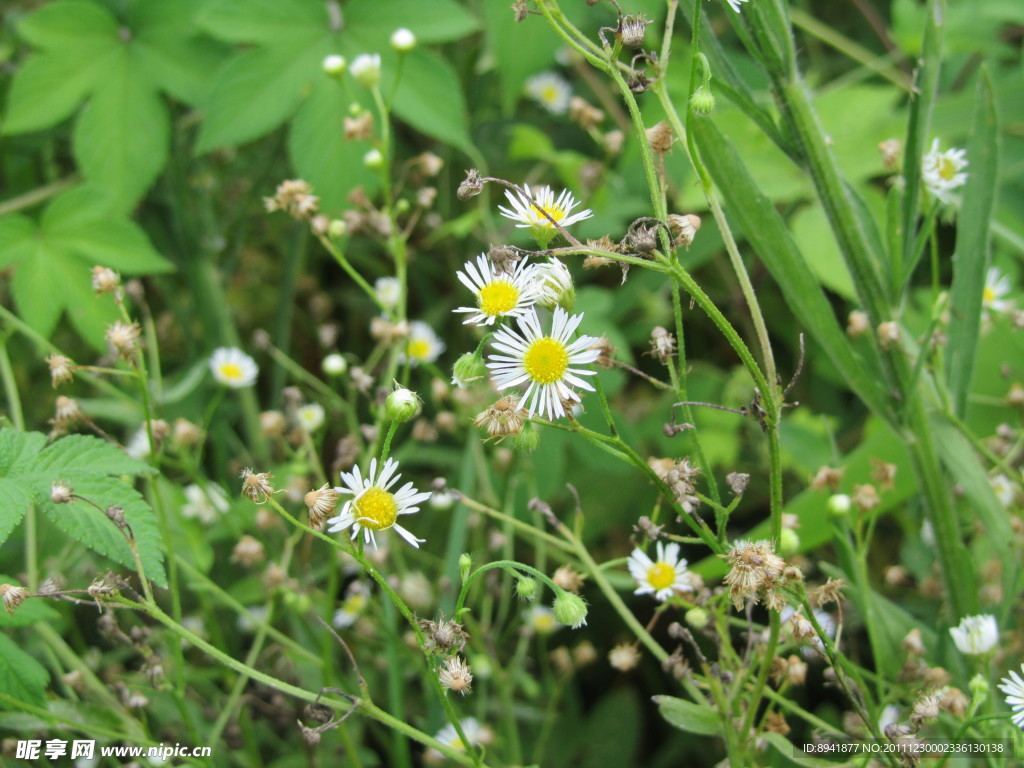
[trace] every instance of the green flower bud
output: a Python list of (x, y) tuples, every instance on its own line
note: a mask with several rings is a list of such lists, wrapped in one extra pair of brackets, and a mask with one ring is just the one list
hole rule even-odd
[(990, 689), (988, 681), (980, 674), (976, 674), (969, 682), (969, 689), (972, 695), (972, 708), (977, 708), (988, 696)]
[(828, 510), (831, 515), (835, 517), (843, 517), (849, 514), (852, 504), (851, 498), (845, 494), (835, 494), (828, 499), (827, 506)]
[(451, 383), (463, 390), (468, 384), (485, 377), (487, 372), (484, 360), (478, 353), (466, 353), (458, 358), (453, 367), (453, 375)]
[[(467, 552), (460, 555), (459, 559), (460, 581), (465, 582), (469, 575), (472, 567), (472, 561), (471, 557)], [(474, 668), (476, 668), (476, 664), (474, 662)]]
[(343, 56), (335, 54), (326, 56), (323, 60), (322, 67), (324, 72), (328, 75), (335, 77), (339, 76), (344, 73), (347, 67), (347, 61)]
[(583, 599), (576, 595), (565, 591), (560, 591), (554, 601), (552, 607), (555, 619), (560, 623), (575, 629), (586, 625), (587, 607)]
[(413, 392), (403, 387), (399, 387), (388, 395), (385, 405), (386, 412), (391, 421), (402, 422), (410, 420), (419, 414), (421, 410), (420, 398)]
[(416, 38), (413, 32), (406, 28), (399, 28), (391, 35), (390, 42), (393, 49), (400, 53), (404, 53), (412, 50), (416, 45)]
[(711, 114), (714, 110), (716, 106), (716, 99), (709, 89), (704, 86), (700, 86), (692, 95), (690, 101), (690, 107), (694, 114), (699, 117), (703, 117)]
[(359, 54), (352, 62), (349, 68), (354, 78), (363, 86), (370, 89), (374, 88), (379, 84), (381, 75), (381, 58), (379, 54)]
[(383, 154), (378, 149), (374, 148), (365, 153), (363, 160), (364, 165), (368, 168), (373, 169), (378, 169), (383, 167), (384, 161)]
[(347, 225), (342, 219), (334, 219), (329, 222), (328, 229), (328, 235), (332, 238), (338, 238), (343, 236), (347, 230)]
[(347, 369), (347, 362), (341, 354), (335, 353), (331, 353), (324, 358), (321, 364), (322, 370), (328, 375), (334, 377), (343, 375)]
[(700, 629), (706, 626), (710, 618), (708, 612), (704, 609), (699, 607), (695, 607), (688, 610), (685, 615), (685, 620), (689, 626), (695, 629)]
[(540, 592), (540, 586), (535, 578), (527, 576), (518, 576), (515, 588), (517, 596), (526, 602), (531, 602), (535, 600)]
[(799, 535), (793, 530), (785, 527), (781, 532), (778, 553), (785, 556), (792, 555), (799, 551), (800, 543)]
[(531, 423), (527, 422), (519, 432), (512, 437), (512, 441), (514, 448), (524, 453), (531, 453), (538, 447), (540, 440), (540, 433)]

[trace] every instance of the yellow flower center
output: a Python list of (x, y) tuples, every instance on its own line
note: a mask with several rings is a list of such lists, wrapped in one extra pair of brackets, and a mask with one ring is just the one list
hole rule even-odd
[(552, 104), (556, 102), (560, 93), (557, 88), (549, 85), (541, 90), (541, 100), (548, 104)]
[(505, 281), (497, 280), (489, 283), (480, 290), (478, 297), (478, 305), (483, 313), (490, 316), (497, 316), (508, 312), (515, 308), (519, 295), (519, 290), (513, 285)]
[(550, 337), (544, 337), (533, 342), (526, 351), (523, 362), (525, 370), (532, 380), (540, 384), (550, 384), (561, 380), (568, 366), (569, 357), (565, 346), (560, 342)]
[(534, 204), (531, 211), (532, 217), (534, 220), (534, 226), (547, 227), (545, 228), (554, 229), (552, 222), (539, 211), (544, 211), (556, 222), (560, 222), (566, 215), (566, 210), (556, 205), (546, 206), (538, 206)]
[(243, 375), (240, 366), (234, 363), (225, 363), (220, 366), (220, 374), (226, 379), (234, 380), (241, 379)]
[(647, 578), (648, 582), (657, 590), (661, 590), (672, 586), (676, 577), (675, 568), (664, 562), (657, 562), (648, 569)]
[(995, 290), (990, 286), (985, 286), (983, 293), (983, 302), (985, 305), (989, 305), (993, 303), (997, 298)]
[(398, 508), (394, 496), (385, 490), (375, 487), (370, 487), (354, 504), (356, 515), (356, 521), (362, 526), (376, 530), (381, 530), (391, 527), (397, 519)]
[(938, 172), (940, 177), (947, 181), (949, 181), (953, 179), (957, 171), (956, 166), (952, 160), (946, 157), (939, 157)]
[(419, 360), (424, 360), (429, 357), (431, 349), (431, 345), (428, 340), (420, 339), (411, 339), (407, 346), (407, 354), (412, 358)]

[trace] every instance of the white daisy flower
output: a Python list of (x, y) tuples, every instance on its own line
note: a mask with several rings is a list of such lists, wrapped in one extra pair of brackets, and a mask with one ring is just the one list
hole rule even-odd
[(182, 505), (180, 510), (183, 517), (197, 519), (202, 523), (208, 525), (214, 522), (229, 509), (230, 505), (227, 495), (221, 487), (210, 483), (204, 488), (195, 484), (190, 484), (184, 488), (184, 493), (187, 503)]
[(414, 366), (420, 363), (434, 363), (446, 347), (431, 327), (422, 321), (413, 321), (410, 325), (409, 335), (402, 360), (409, 359)]
[(738, 13), (741, 11), (742, 3), (748, 2), (750, 0), (728, 0), (729, 3), (733, 10)]
[(311, 403), (298, 408), (295, 412), (295, 418), (298, 425), (304, 432), (311, 434), (317, 431), (323, 424), (325, 420), (325, 411), (323, 407), (316, 403)]
[(944, 152), (939, 151), (939, 139), (935, 138), (933, 142), (930, 152), (924, 156), (922, 164), (922, 178), (929, 193), (942, 202), (948, 204), (957, 202), (950, 193), (966, 183), (969, 174), (961, 172), (968, 164), (966, 157), (966, 150), (954, 148), (949, 149)]
[(390, 310), (394, 310), (398, 305), (401, 299), (401, 282), (395, 277), (381, 277), (376, 280), (374, 284), (374, 290), (377, 297), (383, 306)]
[[(1016, 672), (1011, 670), (1008, 677), (1002, 679), (999, 688), (1006, 695), (1005, 700), (1013, 711), (1012, 720), (1018, 727), (1024, 729), (1024, 680)], [(1020, 670), (1024, 673), (1024, 663)]]
[(1013, 485), (1009, 479), (1005, 474), (1000, 474), (988, 479), (997, 498), (1003, 506), (1008, 507), (1013, 503), (1015, 496), (1015, 490)]
[(551, 113), (558, 114), (563, 114), (568, 110), (572, 94), (571, 86), (564, 78), (552, 71), (545, 71), (531, 77), (525, 82), (524, 87), (526, 94), (532, 98)]
[(552, 420), (565, 416), (565, 403), (580, 402), (580, 397), (569, 385), (592, 391), (593, 387), (579, 376), (595, 375), (594, 371), (571, 367), (592, 362), (600, 355), (600, 350), (588, 348), (598, 340), (590, 336), (582, 336), (574, 341), (569, 341), (583, 318), (582, 314), (571, 316), (559, 307), (555, 309), (550, 336), (543, 334), (535, 308), (517, 318), (519, 333), (505, 326), (496, 332), (493, 341), (493, 349), (502, 354), (489, 354), (487, 368), (491, 370), (493, 383), (499, 391), (526, 382), (530, 382), (521, 400), (531, 418), (535, 413)]
[(344, 629), (353, 626), (366, 609), (369, 601), (368, 590), (361, 582), (355, 581), (348, 589), (340, 607), (335, 613), (332, 619), (332, 625), (338, 629)]
[(1000, 638), (995, 616), (988, 614), (964, 617), (959, 626), (948, 629), (957, 648), (961, 653), (969, 655), (979, 655), (987, 653), (994, 648)]
[(552, 256), (547, 263), (538, 265), (535, 272), (534, 278), (539, 295), (536, 302), (543, 307), (553, 310), (557, 305), (570, 312), (575, 303), (575, 295), (574, 284), (571, 273), (564, 263)]
[(221, 347), (214, 351), (210, 359), (210, 366), (214, 379), (222, 385), (234, 389), (252, 386), (256, 379), (259, 369), (253, 358), (237, 348), (229, 348)]
[(656, 548), (657, 559), (653, 560), (639, 548), (635, 548), (628, 559), (628, 567), (631, 575), (639, 585), (634, 594), (653, 594), (657, 601), (666, 601), (677, 592), (689, 592), (694, 590), (687, 580), (687, 561), (679, 557), (680, 547), (677, 543), (658, 542)]
[[(488, 726), (480, 724), (475, 718), (468, 717), (460, 721), (461, 728), (471, 746), (475, 747), (490, 743), (493, 739), (493, 733)], [(460, 751), (466, 752), (466, 745), (462, 743), (454, 726), (449, 723), (436, 734), (435, 739), (445, 745)], [(436, 763), (445, 760), (444, 755), (432, 748), (428, 748), (425, 754), (426, 762)]]
[(1012, 306), (1012, 302), (1004, 299), (1011, 291), (1010, 277), (1002, 274), (998, 268), (992, 267), (987, 272), (985, 285), (983, 291), (983, 309), (986, 313), (990, 311), (998, 313), (1008, 311)]
[(354, 540), (362, 530), (364, 541), (377, 546), (374, 532), (394, 528), (403, 539), (416, 548), (425, 540), (419, 540), (397, 522), (399, 516), (419, 512), (418, 504), (430, 498), (431, 492), (419, 493), (410, 481), (395, 493), (388, 491), (399, 480), (398, 463), (389, 457), (377, 475), (377, 460), (373, 458), (367, 477), (363, 478), (357, 464), (351, 473), (342, 472), (341, 477), (344, 487), (334, 489), (341, 494), (353, 495), (352, 499), (346, 502), (339, 515), (328, 520), (328, 532), (334, 533), (351, 527)]
[(535, 280), (536, 266), (527, 264), (526, 257), (518, 262), (511, 273), (498, 271), (486, 254), (479, 254), (475, 266), (472, 260), (465, 263), (463, 271), (457, 271), (458, 280), (475, 294), (477, 307), (460, 307), (452, 311), (462, 313), (473, 313), (463, 324), (492, 325), (499, 318), (519, 317), (534, 304), (538, 294), (538, 286)]
[(557, 621), (551, 608), (543, 605), (533, 605), (528, 611), (526, 615), (526, 625), (529, 630), (539, 635), (547, 635), (552, 633), (564, 626)]
[(572, 214), (571, 210), (579, 204), (569, 190), (563, 190), (556, 199), (553, 189), (546, 185), (538, 188), (535, 192), (530, 189), (529, 185), (523, 184), (525, 195), (507, 189), (505, 195), (512, 208), (499, 207), (500, 214), (516, 222), (517, 228), (529, 228), (535, 239), (545, 248), (557, 231), (553, 223), (541, 211), (546, 212), (548, 216), (564, 228), (591, 217), (593, 213), (588, 209)]

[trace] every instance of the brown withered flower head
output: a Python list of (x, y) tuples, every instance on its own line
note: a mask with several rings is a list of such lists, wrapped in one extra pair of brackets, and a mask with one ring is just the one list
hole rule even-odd
[(241, 471), (240, 476), (242, 480), (242, 494), (257, 504), (264, 504), (275, 492), (273, 486), (270, 481), (273, 475), (269, 473), (255, 473), (250, 468), (246, 468)]
[(307, 181), (297, 179), (282, 181), (277, 188), (273, 197), (264, 197), (264, 204), (268, 213), (280, 210), (286, 212), (294, 218), (300, 220), (309, 219), (318, 212), (319, 198), (312, 194), (313, 188)]
[(730, 587), (730, 596), (736, 609), (741, 609), (746, 599), (756, 599), (760, 596), (764, 596), (778, 585), (786, 567), (785, 561), (775, 553), (771, 544), (768, 540), (751, 541), (741, 540), (734, 543), (733, 547), (728, 553), (719, 556), (727, 561), (730, 569), (723, 582)]
[(501, 398), (475, 417), (474, 422), (475, 426), (485, 428), (491, 438), (496, 438), (500, 440), (508, 436), (517, 434), (522, 430), (526, 417), (526, 410), (519, 408), (519, 398), (513, 395), (509, 395)]

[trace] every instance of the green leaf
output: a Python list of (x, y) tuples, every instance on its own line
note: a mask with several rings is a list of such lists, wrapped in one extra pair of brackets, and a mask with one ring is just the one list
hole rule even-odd
[(559, 40), (547, 25), (525, 24), (510, 25), (510, 12), (507, 4), (491, 2), (481, 3), (481, 11), (486, 28), (488, 48), (495, 61), (495, 72), (502, 87), (502, 110), (507, 115), (511, 114), (527, 78), (551, 66), (554, 62)]
[(239, 144), (261, 136), (277, 127), (292, 115), (306, 90), (316, 78), (323, 78), (320, 62), (329, 52), (327, 42), (305, 48), (259, 48), (244, 52), (231, 60), (216, 77), (204, 106), (206, 117), (201, 128), (196, 150), (201, 153), (219, 147)]
[(0, 433), (0, 477), (23, 473), (27, 467), (31, 466), (38, 454), (46, 446), (46, 436), (40, 433), (30, 432), (21, 432), (11, 429), (2, 429)]
[(166, 107), (150, 82), (138, 72), (132, 57), (126, 51), (120, 56), (119, 66), (112, 68), (102, 89), (97, 90), (76, 123), (73, 138), (74, 155), (84, 175), (107, 192), (118, 208), (126, 211), (149, 188), (165, 164), (169, 149), (170, 127)]
[(947, 360), (947, 371), (950, 393), (956, 413), (962, 417), (965, 412), (975, 364), (989, 258), (990, 226), (996, 199), (1000, 145), (996, 104), (990, 75), (986, 67), (978, 79), (975, 118), (968, 150), (970, 168), (961, 211), (957, 219), (957, 236), (953, 262), (953, 279), (950, 294), (951, 311)]
[[(77, 265), (63, 253), (41, 240), (36, 243), (35, 252), (16, 267), (11, 286), (16, 306), (24, 321), (43, 337), (48, 338), (53, 333), (62, 312), (67, 297), (55, 289), (54, 275), (59, 274), (72, 278), (75, 274)], [(88, 276), (83, 272), (82, 280)]]
[(709, 736), (716, 736), (722, 733), (722, 724), (719, 715), (711, 707), (701, 705), (682, 699), (665, 695), (651, 697), (657, 705), (660, 713), (665, 720), (675, 727), (686, 732)]
[(472, 147), (468, 126), (468, 115), (459, 78), (451, 65), (431, 52), (418, 49), (408, 53), (394, 101), (394, 111), (407, 123), (430, 136), (460, 149), (466, 150)]
[(875, 414), (888, 421), (893, 419), (881, 381), (880, 363), (877, 357), (866, 359), (855, 352), (848, 338), (838, 324), (830, 302), (794, 242), (784, 221), (753, 181), (730, 142), (719, 133), (711, 120), (694, 121), (693, 129), (709, 172), (721, 187), (732, 218), (749, 237), (749, 242), (771, 272), (786, 298), (789, 306), (806, 331), (812, 336), (842, 374), (848, 385)]
[(307, 38), (313, 28), (319, 35), (328, 30), (328, 17), (324, 2), (317, 0), (215, 0), (196, 19), (197, 23), (212, 34), (226, 41), (241, 43), (260, 43), (271, 45), (284, 41), (290, 45), (294, 40)]
[(32, 494), (23, 487), (19, 482), (11, 480), (5, 477), (0, 477), (0, 545), (2, 545), (21, 521), (32, 502)]
[(73, 50), (94, 51), (99, 48), (104, 48), (118, 41), (118, 24), (116, 19), (98, 3), (81, 0), (65, 0), (45, 5), (41, 9), (24, 19), (19, 25), (18, 30), (21, 36), (36, 47), (56, 51)]
[(57, 124), (71, 115), (95, 86), (98, 78), (105, 68), (106, 59), (110, 54), (105, 52), (101, 57), (84, 60), (76, 56), (45, 54), (30, 57), (18, 70), (13, 79), (7, 101), (7, 109), (3, 123), (3, 134), (10, 135), (41, 130)]
[(35, 223), (30, 219), (21, 215), (13, 214), (0, 218), (0, 267), (5, 267), (23, 260), (31, 255), (35, 245), (34, 240), (37, 230)]
[(641, 725), (640, 718), (641, 704), (634, 689), (627, 687), (620, 687), (603, 696), (590, 713), (584, 728), (584, 751), (578, 763), (582, 768), (605, 768), (609, 766), (628, 766), (636, 764)]
[[(350, 0), (343, 7), (346, 32), (350, 30), (363, 44), (383, 46), (387, 44), (391, 34), (399, 27), (407, 28), (414, 33), (419, 44), (445, 42), (459, 39), (475, 31), (479, 22), (464, 8), (451, 0), (432, 0), (428, 3), (418, 0), (389, 0), (385, 3), (375, 0)], [(507, 23), (510, 17), (508, 9), (502, 8)]]
[(32, 469), (33, 474), (51, 476), (55, 480), (67, 473), (79, 473), (89, 475), (130, 475), (150, 473), (154, 471), (148, 464), (127, 455), (124, 451), (109, 443), (96, 437), (85, 435), (70, 435), (59, 440), (46, 447), (33, 462)]
[[(220, 69), (231, 51), (219, 42), (189, 34), (195, 30), (190, 24), (186, 29), (164, 26), (160, 19), (147, 17), (133, 45), (133, 61), (146, 76), (177, 99), (194, 106), (199, 105), (209, 89), (209, 74)], [(174, 7), (175, 4), (146, 3), (135, 7), (141, 10)]]
[(49, 673), (36, 659), (26, 653), (5, 634), (0, 634), (0, 692), (18, 701), (39, 707), (45, 707), (45, 691), (49, 678)]
[(344, 90), (336, 82), (323, 78), (315, 87), (310, 97), (303, 103), (291, 124), (288, 136), (289, 155), (297, 176), (310, 182), (321, 199), (321, 208), (326, 211), (339, 210), (345, 206), (348, 193), (357, 186), (361, 185), (370, 192), (377, 187), (377, 176), (363, 165), (362, 157), (370, 146), (367, 142), (346, 141), (342, 128), (344, 119), (348, 114), (349, 101)]

